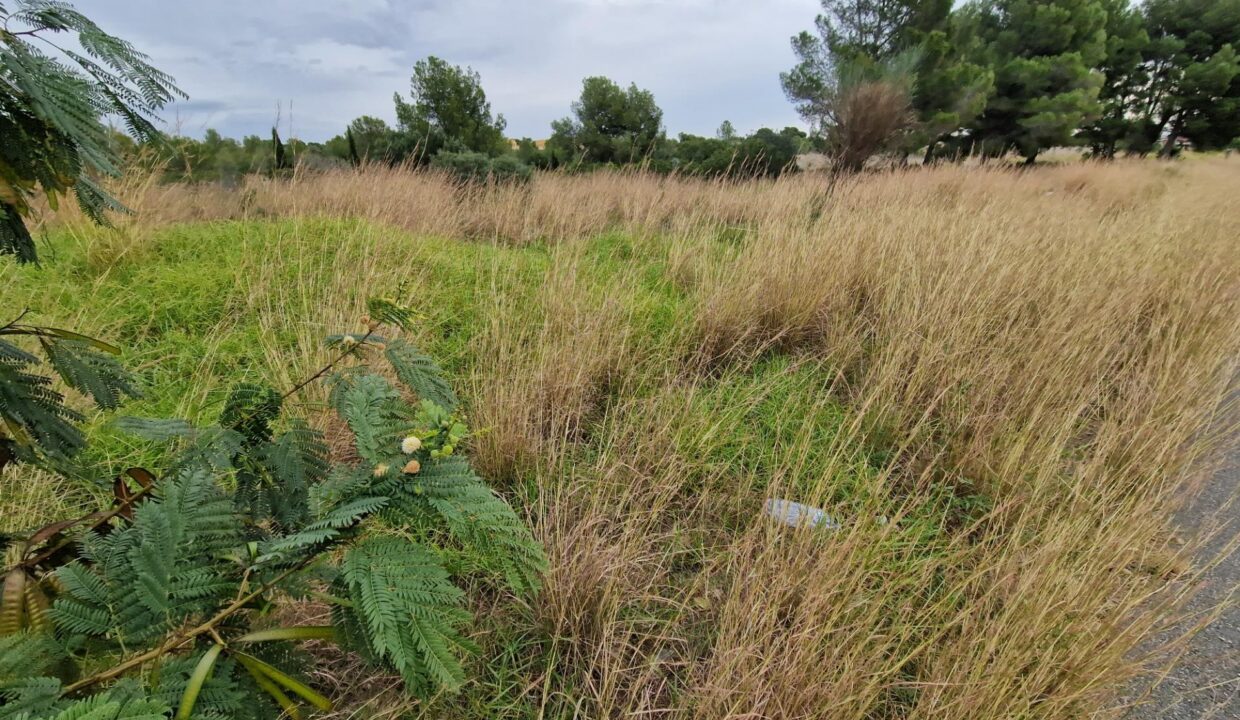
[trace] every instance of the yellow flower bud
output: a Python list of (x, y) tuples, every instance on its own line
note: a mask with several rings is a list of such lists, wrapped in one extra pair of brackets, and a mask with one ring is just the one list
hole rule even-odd
[(383, 463), (376, 465), (373, 471), (373, 476), (376, 478), (381, 478), (388, 472), (389, 466)]

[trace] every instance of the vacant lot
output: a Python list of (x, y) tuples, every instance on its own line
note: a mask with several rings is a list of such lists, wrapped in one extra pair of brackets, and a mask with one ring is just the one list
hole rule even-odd
[[(1170, 531), (1171, 517), (1235, 434), (1224, 407), (1240, 351), (1239, 162), (1192, 158), (1176, 164), (1065, 165), (1022, 172), (960, 166), (868, 176), (830, 186), (818, 175), (729, 185), (616, 173), (538, 176), (527, 186), (460, 188), (435, 175), (377, 170), (248, 183), (235, 189), (133, 183), (120, 192), (137, 214), (104, 231), (70, 215), (48, 220), (39, 269), (0, 263), (0, 307), (46, 324), (79, 329), (119, 343), (148, 388), (123, 414), (213, 418), (230, 384), (257, 377), (288, 388), (325, 361), (324, 335), (358, 327), (367, 295), (401, 293), (423, 314), (415, 340), (452, 371), (480, 434), (472, 451), (478, 464), (526, 513), (553, 564), (537, 602), (479, 615), (474, 681), (463, 693), (415, 706), (345, 659), (323, 652), (312, 669), (358, 717), (406, 712), (429, 717), (569, 717), (1080, 718), (1113, 706), (1113, 693), (1135, 674), (1159, 668), (1175, 647), (1133, 652), (1172, 621), (1201, 565)], [(10, 469), (0, 479), (0, 531), (30, 526), (89, 506), (108, 489)], [(159, 458), (100, 416), (91, 422), (93, 477)], [(761, 514), (767, 498), (785, 498), (825, 508), (842, 526), (835, 530), (788, 529)], [(316, 388), (301, 407), (306, 418), (323, 424)]]

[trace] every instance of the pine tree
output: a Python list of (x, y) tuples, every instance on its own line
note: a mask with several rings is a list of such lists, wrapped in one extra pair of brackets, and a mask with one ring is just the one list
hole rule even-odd
[(929, 158), (937, 143), (974, 118), (990, 93), (991, 75), (984, 67), (961, 59), (947, 30), (951, 3), (945, 0), (821, 0), (822, 12), (815, 20), (815, 32), (803, 32), (792, 38), (792, 47), (799, 63), (780, 77), (783, 88), (800, 113), (821, 134), (838, 170), (858, 170), (875, 153), (893, 149), (905, 154), (925, 144)]
[(1240, 0), (1150, 0), (1144, 8), (1150, 43), (1146, 50), (1144, 68), (1149, 78), (1136, 100), (1145, 143), (1149, 148), (1162, 139), (1164, 154), (1172, 151), (1177, 138), (1184, 137), (1200, 149), (1217, 149), (1226, 147), (1240, 135)]
[[(99, 185), (100, 178), (119, 175), (118, 161), (104, 118), (118, 116), (135, 139), (152, 140), (160, 136), (152, 122), (157, 112), (180, 93), (169, 76), (150, 65), (147, 57), (122, 39), (109, 35), (67, 3), (56, 0), (16, 0), (13, 11), (0, 3), (0, 135), (4, 140), (0, 145), (0, 254), (13, 254), (22, 262), (36, 262), (37, 254), (25, 221), (33, 211), (32, 201), (41, 193), (54, 210), (62, 196), (72, 190), (82, 211), (96, 222), (105, 223), (105, 212), (124, 208)], [(67, 49), (49, 37), (64, 33), (74, 34), (82, 52)]]
[(970, 127), (970, 137), (975, 149), (992, 156), (1015, 150), (1030, 164), (1046, 148), (1073, 143), (1075, 131), (1100, 115), (1098, 97), (1103, 78), (1095, 69), (1105, 57), (1107, 14), (1100, 0), (989, 0), (966, 14), (977, 62), (994, 68), (995, 78), (994, 91), (980, 117)]
[(1127, 0), (1101, 0), (1107, 14), (1105, 55), (1098, 69), (1102, 74), (1103, 80), (1099, 95), (1101, 113), (1095, 121), (1083, 128), (1081, 134), (1089, 146), (1093, 157), (1112, 158), (1120, 146), (1133, 147), (1140, 136), (1139, 97), (1149, 80), (1148, 68), (1144, 60), (1149, 44), (1149, 39), (1140, 10)]
[(503, 133), (507, 123), (502, 114), (493, 114), (478, 73), (471, 68), (452, 65), (438, 57), (430, 56), (415, 63), (411, 80), (410, 102), (406, 102), (398, 92), (394, 97), (400, 132), (420, 147), (419, 160), (426, 160), (442, 150), (453, 152), (475, 152), (496, 156), (509, 148)]

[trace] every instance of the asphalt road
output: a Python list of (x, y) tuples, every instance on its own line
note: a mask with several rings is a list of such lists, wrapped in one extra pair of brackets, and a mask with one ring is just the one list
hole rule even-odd
[[(1185, 653), (1167, 677), (1138, 705), (1125, 716), (1126, 720), (1240, 720), (1240, 552), (1232, 552), (1215, 566), (1204, 579), (1204, 585), (1188, 606), (1187, 612), (1199, 615), (1226, 602), (1228, 606), (1222, 614), (1193, 638)], [(1203, 558), (1214, 558), (1240, 535), (1240, 453), (1238, 447), (1193, 503), (1182, 511), (1177, 518), (1181, 534), (1188, 537), (1206, 527), (1219, 527), (1219, 531), (1203, 550)]]

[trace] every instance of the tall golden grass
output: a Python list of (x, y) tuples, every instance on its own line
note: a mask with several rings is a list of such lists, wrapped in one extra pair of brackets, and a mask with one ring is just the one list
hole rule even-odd
[[(514, 296), (500, 285), (477, 288), (487, 323), (470, 344), (476, 359), (467, 390), (474, 424), (488, 429), (472, 448), (483, 470), (508, 482), (532, 481), (528, 513), (553, 562), (544, 593), (527, 611), (502, 620), (550, 638), (521, 682), (540, 712), (564, 717), (825, 718), (1069, 718), (1118, 716), (1117, 690), (1165, 665), (1182, 636), (1154, 648), (1144, 642), (1172, 625), (1203, 566), (1191, 543), (1175, 543), (1170, 518), (1238, 435), (1227, 402), (1235, 387), (1240, 334), (1239, 162), (1199, 159), (1178, 164), (1079, 164), (1030, 170), (949, 166), (867, 175), (830, 185), (819, 175), (732, 184), (626, 173), (537, 176), (529, 186), (460, 187), (435, 174), (374, 168), (277, 181), (253, 178), (237, 189), (134, 182), (120, 193), (138, 213), (111, 242), (88, 247), (105, 264), (141, 254), (156, 224), (224, 218), (354, 216), (421, 235), (552, 248), (550, 266), (536, 297)], [(713, 414), (702, 413), (700, 398), (777, 352), (834, 379), (810, 389), (813, 405), (844, 404), (847, 419), (826, 446), (805, 417), (786, 417), (791, 439), (761, 473), (705, 463), (727, 417), (740, 418), (764, 399), (764, 386)], [(390, 260), (410, 254), (403, 237), (368, 231), (340, 239), (354, 265), (337, 267), (338, 283), (276, 288), (254, 309), (282, 322), (307, 314), (357, 317), (359, 286), (401, 275)], [(640, 268), (605, 281), (583, 269), (582, 241), (610, 230), (627, 233), (639, 252), (663, 259), (685, 301), (669, 332), (643, 334)], [(890, 450), (852, 505), (830, 508), (844, 523), (838, 532), (794, 531), (760, 517), (763, 498), (796, 492), (798, 501), (829, 504), (843, 477), (855, 477), (858, 447)], [(968, 521), (941, 524), (931, 540), (915, 539), (906, 518), (944, 494), (988, 499)], [(313, 264), (290, 236), (287, 252), (256, 257), (245, 271), (278, 282), (280, 266)], [(293, 363), (273, 346), (272, 367), (310, 366), (311, 349)]]

